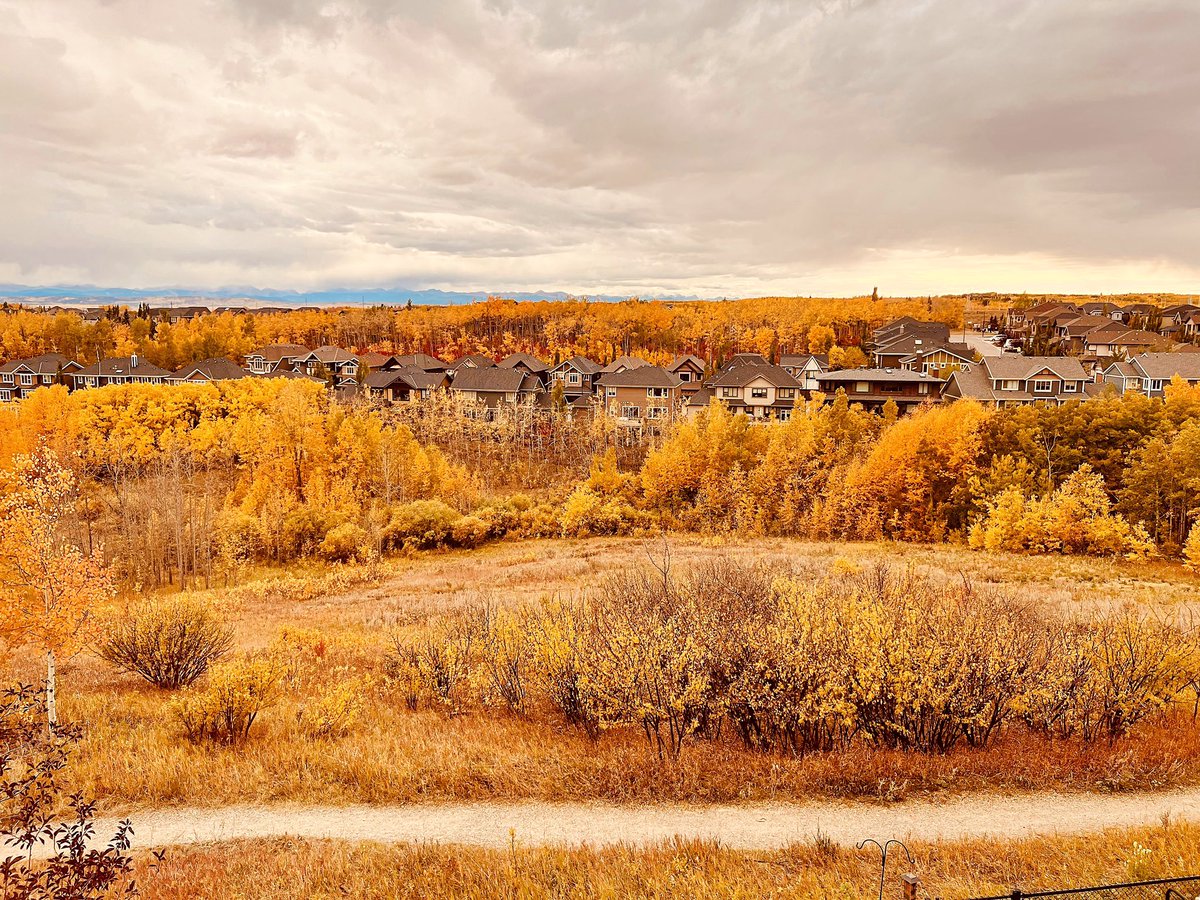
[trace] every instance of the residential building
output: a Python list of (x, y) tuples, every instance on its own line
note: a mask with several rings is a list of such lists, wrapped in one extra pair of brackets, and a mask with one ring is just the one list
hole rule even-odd
[(297, 368), (312, 377), (321, 377), (327, 374), (331, 379), (334, 387), (341, 387), (355, 382), (360, 364), (358, 358), (349, 351), (336, 346), (326, 345), (317, 348), (294, 362)]
[(683, 383), (677, 375), (660, 367), (647, 365), (601, 375), (598, 381), (598, 390), (602, 392), (605, 406), (609, 413), (627, 422), (664, 421), (674, 417), (680, 406), (683, 398), (680, 388)]
[(782, 355), (780, 361), (780, 366), (797, 380), (806, 392), (811, 392), (818, 389), (817, 376), (830, 370), (827, 355), (799, 354), (797, 355)]
[(547, 385), (550, 367), (544, 362), (530, 354), (522, 353), (515, 353), (506, 357), (497, 364), (498, 368), (516, 370), (528, 375), (535, 376), (543, 386)]
[(1200, 353), (1147, 352), (1136, 356), (1126, 361), (1114, 361), (1103, 372), (1103, 383), (1114, 385), (1121, 394), (1132, 392), (1144, 394), (1149, 397), (1164, 397), (1165, 388), (1177, 376), (1190, 385), (1200, 384)]
[(600, 369), (601, 374), (616, 374), (627, 370), (632, 369), (650, 366), (649, 362), (639, 357), (624, 355), (618, 357), (608, 364)]
[(445, 372), (448, 367), (446, 363), (435, 357), (422, 353), (413, 353), (394, 357), (398, 367), (406, 367), (417, 368), (429, 372)]
[(430, 371), (414, 366), (409, 366), (397, 369), (383, 369), (370, 372), (362, 384), (368, 396), (393, 402), (414, 402), (429, 399), (435, 391), (446, 388), (450, 383), (450, 377), (446, 372)]
[(894, 402), (901, 414), (916, 407), (939, 399), (945, 380), (924, 372), (889, 368), (871, 368), (842, 370), (822, 373), (816, 377), (820, 391), (828, 396), (842, 389), (850, 402), (860, 404), (867, 409), (881, 409), (890, 401)]
[(61, 381), (69, 384), (69, 376), (83, 367), (59, 353), (50, 353), (26, 359), (12, 360), (0, 366), (0, 403), (23, 399), (39, 387), (52, 385)]
[(487, 368), (494, 367), (496, 364), (494, 360), (482, 354), (471, 354), (458, 359), (448, 365), (447, 370), (452, 376), (458, 371), (463, 368)]
[(240, 379), (246, 377), (250, 374), (231, 360), (224, 358), (210, 358), (181, 368), (165, 380), (174, 383), (198, 383)]
[(1072, 357), (1044, 357), (1004, 356), (985, 358), (969, 372), (960, 371), (951, 374), (942, 392), (943, 397), (949, 399), (975, 399), (987, 405), (1008, 406), (1031, 404), (1060, 405), (1071, 400), (1085, 400), (1099, 391), (1099, 386), (1090, 381), (1080, 361)]
[(576, 356), (561, 362), (549, 371), (550, 384), (562, 383), (565, 398), (572, 401), (582, 396), (591, 396), (594, 391), (594, 381), (602, 370), (601, 366), (593, 360), (580, 356)]
[(490, 408), (534, 400), (544, 389), (540, 378), (518, 366), (497, 366), (488, 368), (460, 368), (450, 384), (450, 390), (456, 394)]
[(1163, 348), (1167, 345), (1169, 339), (1158, 333), (1130, 328), (1118, 323), (1114, 323), (1087, 332), (1083, 338), (1083, 352), (1100, 356), (1123, 356), (1128, 357), (1141, 352)]
[(735, 354), (727, 360), (721, 368), (721, 372), (725, 372), (737, 367), (746, 366), (768, 366), (772, 364), (762, 354), (750, 352), (740, 352)]
[(668, 372), (676, 375), (681, 381), (680, 390), (684, 396), (689, 396), (701, 390), (706, 369), (704, 361), (692, 354), (678, 356), (666, 367)]
[(129, 357), (104, 359), (96, 363), (73, 372), (69, 375), (75, 389), (84, 389), (125, 384), (164, 384), (174, 374), (142, 360), (135, 354)]
[(781, 367), (764, 362), (762, 364), (748, 363), (735, 364), (725, 369), (712, 379), (711, 386), (714, 397), (729, 408), (757, 419), (774, 418), (788, 419), (803, 389), (799, 381)]
[(275, 371), (280, 368), (289, 370), (294, 368), (299, 360), (307, 356), (311, 351), (307, 347), (296, 344), (274, 344), (262, 348), (246, 356), (247, 367), (251, 373), (260, 375)]

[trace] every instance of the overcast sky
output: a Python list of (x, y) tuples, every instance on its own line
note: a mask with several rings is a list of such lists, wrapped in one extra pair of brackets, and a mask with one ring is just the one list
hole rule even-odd
[(383, 286), (717, 295), (959, 292), (967, 290), (1200, 291), (1200, 7), (1198, 0), (828, 0), (821, 2), (659, 0), (0, 0), (0, 282), (207, 287), (238, 285), (298, 289)]

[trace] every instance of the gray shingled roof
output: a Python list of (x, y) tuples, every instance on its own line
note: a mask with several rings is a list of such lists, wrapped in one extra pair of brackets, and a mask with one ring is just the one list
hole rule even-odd
[(773, 386), (784, 388), (802, 388), (801, 384), (783, 368), (769, 364), (749, 364), (736, 366), (720, 373), (712, 382), (714, 387), (744, 387), (754, 380), (763, 379)]
[(132, 357), (108, 358), (71, 374), (75, 377), (139, 377), (143, 378), (152, 377), (169, 377), (172, 373), (158, 367), (139, 358), (135, 367), (132, 363)]
[(594, 374), (603, 370), (601, 365), (593, 360), (582, 356), (575, 356), (571, 358), (563, 361), (559, 365), (554, 367), (556, 369), (563, 366), (569, 366), (584, 374)]
[(451, 386), (453, 390), (462, 391), (512, 393), (521, 390), (527, 377), (525, 373), (515, 368), (498, 366), (486, 368), (459, 368)]
[(631, 369), (649, 366), (649, 362), (641, 358), (627, 355), (618, 357), (608, 364), (599, 370), (605, 374), (614, 373), (621, 369)]
[(688, 354), (676, 356), (668, 367), (668, 371), (675, 371), (690, 362), (702, 371), (706, 368), (704, 361), (694, 355)]
[(424, 353), (416, 353), (397, 356), (395, 358), (400, 367), (408, 367), (417, 368), (425, 371), (446, 370), (446, 365), (442, 360)]
[(285, 357), (292, 358), (307, 356), (310, 352), (309, 348), (296, 344), (272, 344), (264, 347), (248, 355), (261, 357), (270, 362), (278, 362)]
[(211, 358), (179, 368), (173, 376), (175, 380), (188, 380), (194, 375), (199, 375), (208, 380), (232, 380), (247, 377), (248, 373), (231, 360), (224, 358)]
[(1053, 373), (1066, 380), (1086, 380), (1087, 376), (1079, 360), (1072, 357), (1028, 357), (1012, 355), (997, 357), (988, 357), (983, 360), (983, 365), (992, 378), (1008, 380), (1024, 380), (1045, 369), (1050, 369)]
[(548, 371), (549, 367), (546, 363), (535, 357), (526, 353), (514, 353), (503, 359), (497, 364), (499, 368), (510, 369), (522, 365), (531, 372), (536, 373), (540, 373)]
[(617, 373), (610, 373), (602, 375), (599, 380), (599, 385), (603, 387), (651, 387), (674, 388), (683, 383), (676, 374), (656, 366), (642, 366)]
[(1130, 361), (1147, 377), (1157, 379), (1169, 380), (1177, 374), (1188, 380), (1200, 379), (1200, 353), (1146, 352), (1135, 357)]
[(71, 360), (59, 353), (48, 353), (36, 357), (12, 360), (0, 366), (0, 373), (11, 373), (22, 367), (27, 369), (34, 374), (56, 374), (60, 366), (64, 367), (71, 364)]

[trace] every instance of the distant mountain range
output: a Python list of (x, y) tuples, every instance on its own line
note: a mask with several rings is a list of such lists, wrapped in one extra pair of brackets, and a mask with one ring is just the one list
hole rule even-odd
[[(491, 296), (517, 300), (550, 301), (583, 298), (564, 292), (457, 291), (392, 289), (297, 291), (236, 287), (211, 290), (196, 290), (173, 288), (149, 289), (106, 288), (89, 285), (34, 286), (0, 283), (0, 298), (23, 302), (36, 300), (95, 305), (160, 301), (206, 305), (211, 301), (219, 301), (218, 305), (334, 306), (339, 305), (403, 305), (410, 301), (418, 305), (462, 305), (484, 300)], [(626, 296), (604, 295), (586, 295), (587, 300), (603, 302), (618, 302), (630, 299)], [(694, 296), (670, 295), (644, 299), (695, 300)]]

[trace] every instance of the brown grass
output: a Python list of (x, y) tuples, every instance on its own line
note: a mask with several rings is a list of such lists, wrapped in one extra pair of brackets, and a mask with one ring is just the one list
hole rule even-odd
[[(262, 715), (246, 746), (214, 749), (185, 742), (166, 708), (170, 696), (113, 670), (97, 659), (83, 655), (62, 673), (63, 714), (86, 725), (87, 735), (72, 766), (79, 785), (113, 810), (170, 804), (219, 805), (236, 802), (276, 801), (372, 803), (456, 799), (558, 799), (736, 801), (830, 796), (891, 800), (924, 794), (983, 789), (1064, 789), (1131, 790), (1200, 783), (1200, 740), (1190, 716), (1146, 727), (1113, 745), (1051, 742), (1013, 730), (988, 751), (958, 750), (942, 757), (864, 748), (798, 759), (748, 752), (733, 738), (695, 743), (676, 764), (659, 763), (637, 732), (606, 733), (596, 742), (541, 713), (533, 721), (492, 713), (408, 712), (399, 700), (384, 693), (352, 733), (339, 741), (312, 740), (296, 725), (302, 697), (291, 697)], [(663, 542), (615, 539), (505, 544), (474, 553), (433, 554), (385, 563), (378, 577), (345, 590), (327, 590), (321, 568), (299, 572), (314, 585), (283, 600), (251, 587), (213, 594), (231, 609), (240, 648), (264, 647), (284, 626), (320, 629), (337, 648), (340, 662), (366, 669), (377, 668), (393, 631), (465, 602), (482, 591), (500, 603), (576, 595), (614, 569), (646, 564), (648, 553), (663, 555)], [(997, 584), (1049, 604), (1085, 609), (1117, 603), (1151, 603), (1185, 609), (1195, 594), (1196, 579), (1176, 566), (997, 556), (893, 544), (828, 545), (779, 540), (732, 543), (673, 538), (669, 546), (674, 565), (684, 565), (716, 556), (781, 560), (800, 571), (825, 571), (833, 560), (852, 567), (882, 559), (915, 567), (939, 577)], [(9, 677), (37, 678), (38, 661), (29, 653), (11, 661)]]
[[(539, 898), (786, 898), (875, 896), (879, 875), (877, 851), (856, 852), (813, 843), (775, 852), (736, 852), (705, 842), (671, 842), (653, 848), (527, 849), (518, 846), (503, 852), (440, 846), (391, 846), (325, 841), (280, 839), (208, 845), (171, 851), (158, 872), (148, 873), (143, 859), (140, 873), (144, 900), (197, 900), (372, 897)], [(917, 863), (911, 867), (894, 851), (885, 897), (899, 897), (898, 875), (909, 869), (922, 878), (922, 896), (950, 898), (1006, 893), (1016, 885), (1027, 891), (1200, 873), (1200, 824), (1167, 823), (1153, 828), (1108, 831), (1100, 835), (1007, 842), (978, 841), (910, 845)]]

